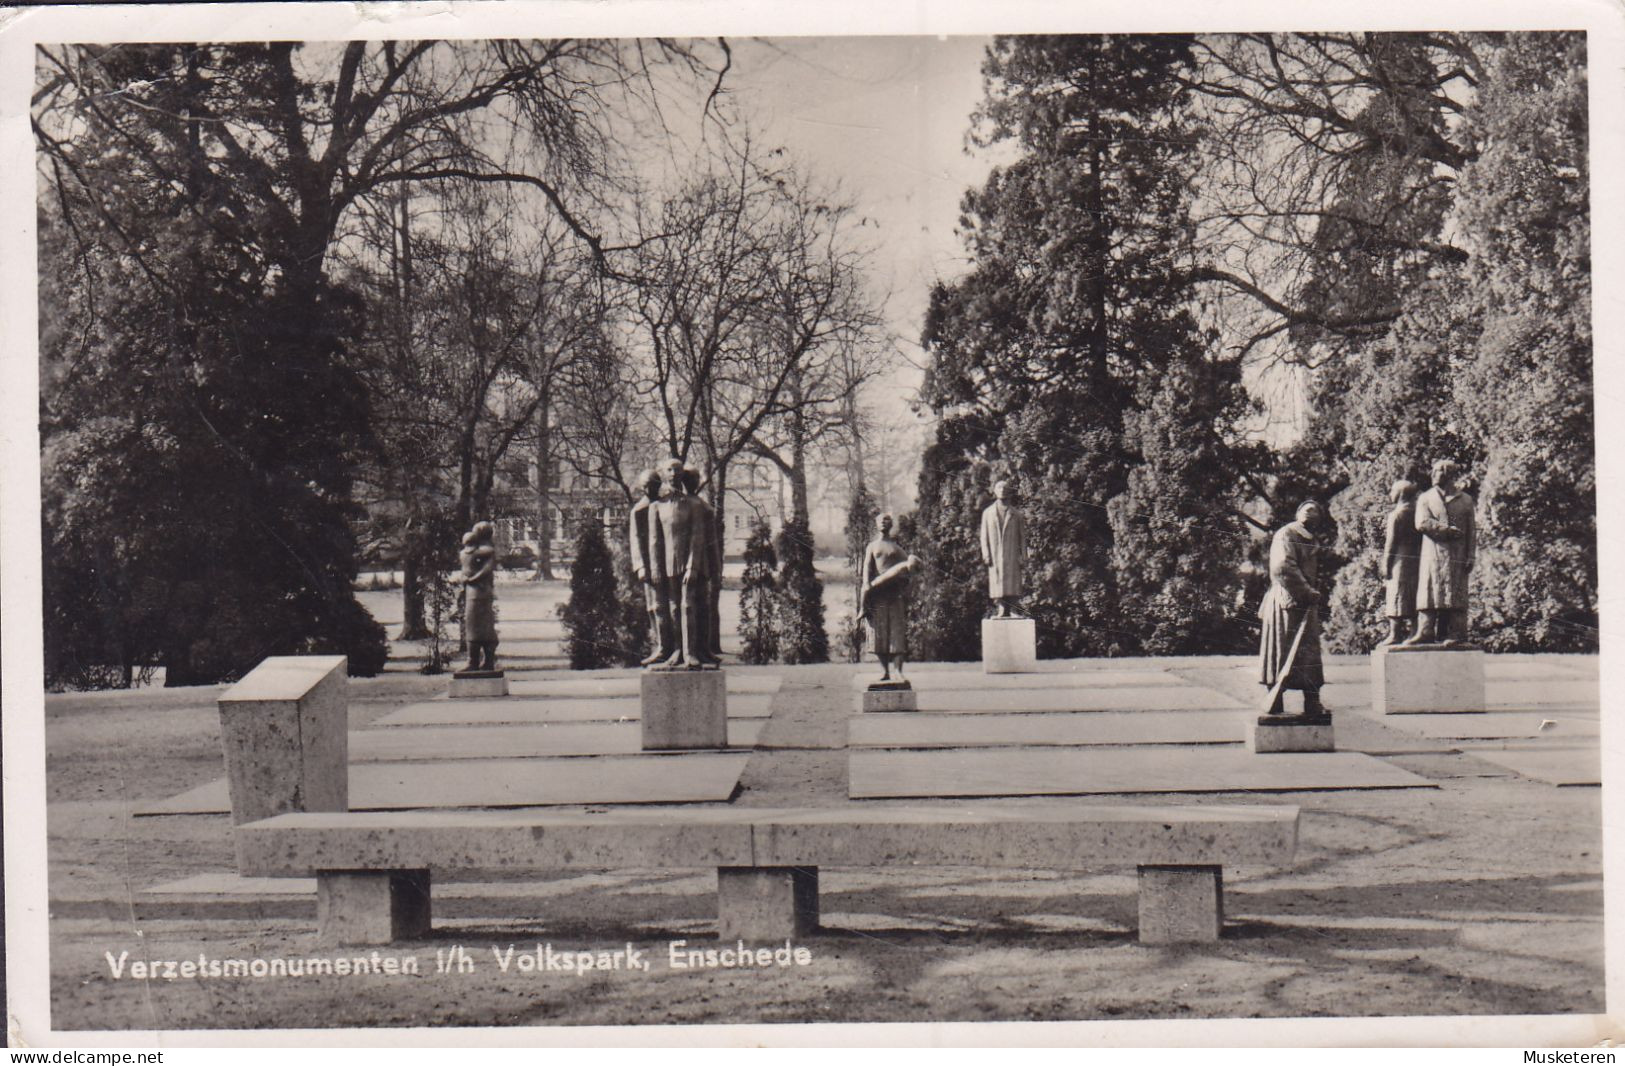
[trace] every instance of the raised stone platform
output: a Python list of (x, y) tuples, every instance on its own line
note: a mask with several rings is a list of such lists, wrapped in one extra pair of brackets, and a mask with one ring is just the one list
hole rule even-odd
[(643, 750), (710, 749), (726, 748), (728, 741), (728, 724), (726, 671), (718, 669), (673, 669), (649, 668), (640, 676), (642, 743)]
[(1130, 794), (1142, 793), (1299, 791), (1380, 788), (1434, 788), (1437, 784), (1379, 759), (1359, 753), (1282, 753), (1265, 760), (1238, 748), (1210, 747), (1184, 752), (1166, 746), (1141, 748), (1071, 748), (908, 750), (854, 750), (849, 757), (849, 794), (853, 799)]
[(506, 673), (501, 670), (465, 670), (454, 672), (447, 696), (456, 699), (505, 697), (510, 693)]
[(1246, 729), (1229, 715), (1158, 712), (1025, 714), (937, 714), (921, 712), (911, 716), (849, 719), (847, 747), (932, 748), (1034, 746), (1226, 745), (1242, 746)]
[(983, 618), (981, 625), (982, 662), (985, 674), (1025, 673), (1035, 670), (1037, 665), (1036, 646), (1036, 622), (1030, 618)]
[[(642, 751), (641, 725), (636, 721), (620, 722), (567, 722), (531, 725), (437, 726), (359, 730), (350, 736), (350, 756), (354, 762), (392, 762), (416, 760), (489, 759), (529, 757), (588, 757), (598, 755), (631, 755)], [(733, 718), (728, 723), (728, 748), (749, 748), (754, 746), (767, 720)]]
[(1485, 653), (1476, 649), (1438, 645), (1395, 645), (1378, 647), (1371, 654), (1371, 699), (1374, 712), (1380, 714), (1453, 713), (1477, 713), (1486, 710)]
[(1332, 752), (1336, 751), (1333, 724), (1330, 715), (1283, 715), (1259, 715), (1248, 735), (1247, 749), (1256, 754), (1303, 752)]
[[(725, 802), (732, 796), (750, 752), (695, 752), (666, 755), (601, 756), (586, 758), (524, 758), (358, 763), (349, 768), (349, 807), (354, 812), (438, 808), (554, 806), (581, 804), (607, 804)], [(141, 806), (134, 813), (140, 816), (225, 813), (230, 807), (225, 781), (217, 780), (170, 798)]]
[[(642, 714), (641, 700), (637, 697), (540, 699), (512, 696), (502, 699), (454, 701), (434, 700), (409, 705), (375, 720), (373, 727), (441, 725), (549, 724), (553, 723), (638, 721)], [(727, 711), (731, 718), (768, 718), (773, 697), (764, 693), (728, 697)]]
[(859, 696), (858, 707), (860, 712), (867, 713), (890, 712), (913, 712), (917, 710), (916, 694), (908, 680), (874, 682), (868, 685)]

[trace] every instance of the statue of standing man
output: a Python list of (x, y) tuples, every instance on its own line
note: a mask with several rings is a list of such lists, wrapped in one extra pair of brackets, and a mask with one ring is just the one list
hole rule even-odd
[(1452, 460), (1435, 461), (1431, 471), (1433, 486), (1418, 497), (1414, 526), (1422, 536), (1417, 606), (1420, 618), (1416, 633), (1404, 644), (1442, 643), (1448, 645), (1462, 645), (1467, 637), (1468, 581), (1476, 550), (1475, 499), (1459, 489), (1460, 466)]
[(1008, 481), (1000, 480), (993, 485), (995, 501), (983, 511), (980, 532), (980, 546), (983, 562), (988, 570), (989, 596), (996, 605), (995, 618), (1024, 617), (1018, 607), (1022, 592), (1025, 555), (1025, 530), (1023, 514), (1017, 508)]
[(689, 480), (681, 461), (673, 456), (659, 466), (660, 497), (651, 507), (651, 560), (655, 587), (666, 608), (660, 613), (661, 649), (672, 649), (663, 666), (695, 669), (719, 663), (712, 653), (710, 594), (713, 581), (720, 577), (720, 554), (712, 508), (688, 491)]
[[(662, 481), (658, 473), (651, 469), (643, 472), (636, 484), (637, 497), (629, 513), (629, 541), (633, 570), (644, 591), (650, 636), (651, 654), (642, 660), (642, 665), (651, 665), (669, 657), (675, 649), (665, 644), (663, 634), (670, 632), (670, 605), (656, 585), (651, 552), (652, 545), (651, 508), (658, 498)], [(667, 620), (663, 626), (661, 620), (663, 613)]]
[(459, 554), (460, 572), (458, 579), (464, 587), (464, 632), (470, 651), (469, 671), (495, 671), (495, 651), (498, 641), (495, 606), (494, 578), (497, 561), (494, 543), (494, 525), (488, 521), (479, 521), (463, 538), (463, 547)]

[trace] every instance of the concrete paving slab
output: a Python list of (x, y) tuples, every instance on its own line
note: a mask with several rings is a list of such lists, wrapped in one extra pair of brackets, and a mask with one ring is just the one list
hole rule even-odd
[(1487, 712), (1482, 714), (1455, 714), (1387, 716), (1387, 720), (1394, 728), (1420, 736), (1436, 739), (1511, 739), (1596, 737), (1600, 733), (1600, 723), (1595, 720), (1577, 716), (1571, 717), (1546, 716), (1536, 713)]
[(1462, 750), (1475, 757), (1512, 771), (1526, 778), (1558, 786), (1588, 786), (1601, 784), (1601, 756), (1598, 747), (1565, 747), (1545, 746), (1521, 748), (1508, 747), (1492, 749), (1466, 745)]
[[(350, 734), (350, 759), (355, 762), (587, 756), (612, 754), (629, 755), (642, 751), (639, 722), (563, 722), (541, 725), (438, 726), (392, 729), (367, 729)], [(766, 720), (738, 718), (729, 722), (728, 746), (746, 749), (754, 746)]]
[[(1104, 669), (1066, 673), (1054, 672), (990, 675), (977, 671), (922, 670), (917, 672), (911, 669), (909, 679), (917, 691), (966, 690), (1007, 690), (1178, 686), (1188, 683), (1173, 675), (1152, 670)], [(864, 688), (879, 676), (861, 670), (852, 680), (853, 689)]]
[[(510, 681), (510, 695), (536, 698), (593, 697), (625, 697), (639, 695), (641, 672), (621, 676), (580, 678), (555, 674), (550, 678), (531, 676)], [(777, 693), (782, 679), (777, 675), (749, 674), (739, 675), (725, 670), (728, 693), (750, 694)]]
[(1070, 714), (919, 714), (852, 718), (848, 725), (848, 747), (932, 748), (961, 747), (1180, 744), (1185, 745), (1242, 744), (1247, 720), (1241, 717), (1181, 712), (1098, 713)]
[(923, 712), (1146, 711), (1241, 710), (1244, 705), (1217, 690), (1188, 684), (1181, 686), (1158, 686), (1101, 688), (1060, 688), (1008, 690), (956, 689), (921, 692), (918, 709)]
[(1435, 787), (1432, 782), (1370, 756), (1353, 752), (1255, 754), (1224, 747), (1188, 748), (1157, 747), (1142, 749), (983, 749), (928, 751), (854, 751), (849, 758), (851, 798), (898, 798), (1246, 791), (1250, 792)]
[[(410, 705), (377, 719), (373, 726), (516, 724), (538, 724), (556, 722), (589, 722), (637, 721), (642, 714), (639, 698), (592, 698), (528, 699), (512, 697), (490, 700), (436, 700)], [(728, 698), (728, 713), (731, 718), (767, 718), (770, 714), (771, 696), (764, 694), (746, 694)]]
[[(351, 811), (402, 810), (430, 808), (513, 807), (559, 805), (723, 802), (730, 799), (750, 753), (714, 753), (652, 754), (583, 758), (493, 759), (352, 764), (349, 775)], [(224, 778), (135, 810), (136, 815), (224, 813), (230, 810)]]
[(1502, 681), (1488, 685), (1486, 696), (1488, 705), (1492, 708), (1518, 709), (1551, 706), (1590, 706), (1600, 703), (1599, 685), (1595, 680), (1559, 680)]

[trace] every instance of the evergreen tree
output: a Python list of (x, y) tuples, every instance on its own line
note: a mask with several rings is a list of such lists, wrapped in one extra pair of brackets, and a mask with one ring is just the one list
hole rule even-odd
[(853, 583), (851, 609), (842, 615), (837, 641), (848, 662), (862, 662), (864, 631), (858, 611), (858, 597), (863, 556), (866, 546), (875, 533), (878, 509), (875, 499), (861, 481), (855, 486), (850, 499), (844, 530), (847, 553), (847, 564)]
[(814, 541), (808, 524), (793, 518), (786, 522), (778, 537), (778, 553), (781, 563), (778, 588), (779, 600), (779, 643), (784, 662), (791, 664), (825, 663), (829, 661), (828, 638), (824, 622), (823, 585), (817, 574), (814, 555)]
[(1458, 219), (1473, 253), (1464, 273), (1468, 299), (1463, 318), (1477, 329), (1453, 383), (1459, 420), (1478, 446), (1466, 458), (1477, 475), (1481, 554), (1472, 574), (1475, 636), (1493, 650), (1595, 650), (1598, 645), (1598, 548), (1595, 512), (1595, 434), (1593, 417), (1586, 39), (1582, 33), (1509, 34), (1491, 61), (1471, 116), (1483, 147), (1479, 158), (1463, 170), (1457, 193)]
[(921, 661), (973, 661), (981, 657), (979, 623), (987, 609), (986, 574), (981, 565), (977, 541), (981, 509), (988, 495), (988, 473), (967, 457), (968, 442), (986, 432), (971, 419), (952, 419), (938, 426), (938, 441), (927, 447), (923, 458), (919, 492), (920, 507), (899, 519), (894, 539), (906, 550), (920, 554), (925, 567), (912, 578), (910, 649)]
[(778, 561), (773, 547), (771, 530), (765, 520), (758, 519), (752, 528), (744, 549), (744, 569), (740, 594), (740, 611), (741, 661), (748, 664), (764, 664), (776, 660), (779, 654), (778, 610), (775, 577)]
[(569, 600), (557, 607), (567, 633), (566, 649), (571, 669), (592, 669), (616, 665), (626, 657), (622, 643), (622, 601), (618, 594), (614, 561), (600, 522), (590, 519), (583, 522), (575, 543), (575, 558), (571, 567)]
[[(930, 354), (925, 397), (944, 417), (920, 483), (921, 555), (962, 572), (953, 591), (941, 587), (948, 574), (939, 568), (921, 615), (922, 653), (975, 657), (974, 625), (987, 601), (975, 537), (987, 479), (970, 471), (988, 461), (1018, 482), (1029, 525), (1028, 605), (1040, 622), (1041, 655), (1118, 654), (1149, 646), (1170, 651), (1231, 641), (1214, 635), (1213, 605), (1233, 596), (1245, 544), (1234, 508), (1237, 452), (1229, 444), (1241, 394), (1237, 369), (1213, 364), (1192, 311), (1193, 258), (1189, 199), (1198, 159), (1186, 88), (1194, 61), (1189, 37), (1000, 37), (988, 51), (979, 140), (984, 145), (1013, 142), (1024, 154), (966, 197), (961, 224), (974, 267), (963, 279), (933, 291), (922, 341)], [(1178, 448), (1199, 444), (1205, 465), (1179, 460)]]

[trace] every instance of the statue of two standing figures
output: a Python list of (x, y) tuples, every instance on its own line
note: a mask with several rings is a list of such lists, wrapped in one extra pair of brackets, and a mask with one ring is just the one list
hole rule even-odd
[(463, 587), (464, 603), (464, 635), (469, 648), (470, 658), (466, 672), (495, 671), (495, 652), (498, 642), (496, 620), (494, 579), (497, 562), (494, 542), (495, 528), (490, 521), (479, 521), (462, 537), (462, 547), (459, 554), (460, 572), (456, 579)]
[(1441, 460), (1431, 467), (1432, 487), (1419, 495), (1414, 484), (1405, 480), (1396, 481), (1389, 496), (1394, 506), (1387, 518), (1382, 563), (1385, 586), (1385, 613), (1390, 629), (1382, 644), (1465, 646), (1467, 639), (1469, 577), (1476, 553), (1476, 505), (1473, 497), (1460, 489), (1461, 469), (1454, 461)]
[(642, 665), (670, 669), (700, 669), (720, 665), (720, 644), (718, 600), (722, 570), (721, 548), (713, 510), (698, 494), (699, 474), (674, 457), (640, 478), (641, 495), (630, 511), (629, 535), (634, 573), (643, 585), (654, 650)]

